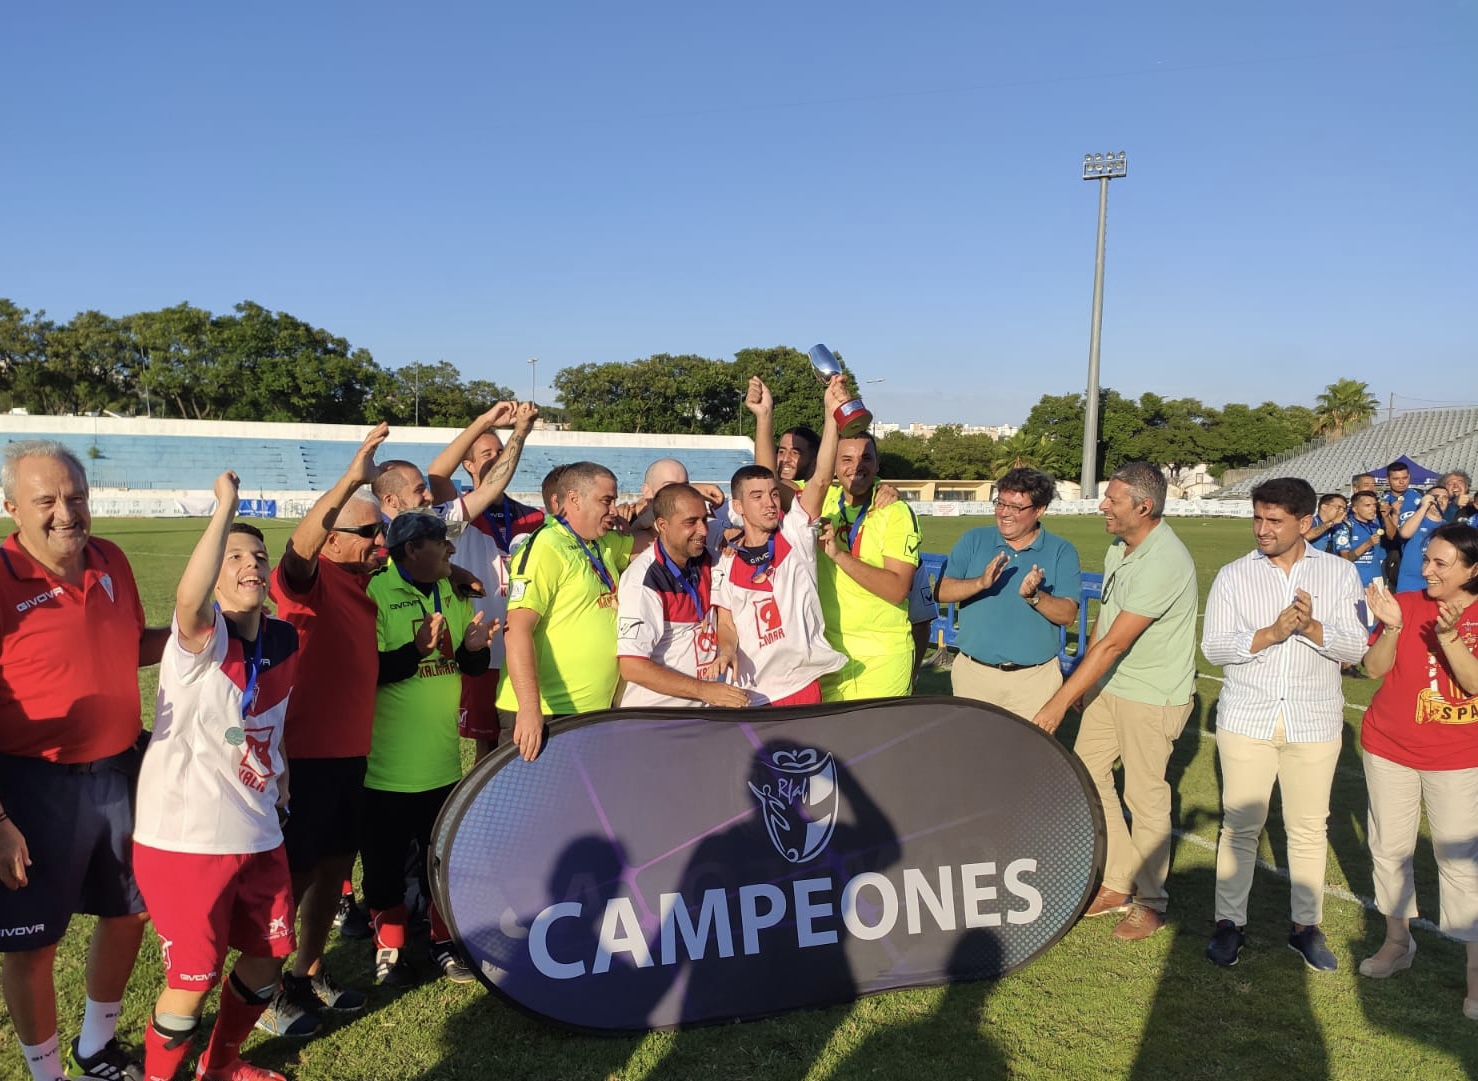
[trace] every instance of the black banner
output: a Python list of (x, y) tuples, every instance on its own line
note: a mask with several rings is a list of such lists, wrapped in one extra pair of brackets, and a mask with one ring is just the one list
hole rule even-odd
[(1092, 896), (1105, 853), (1103, 819), (1092, 785), (1077, 760), (1053, 738), (1019, 718), (970, 700), (936, 697), (731, 713), (652, 709), (603, 712), (555, 724), (541, 758), (526, 764), (507, 746), (487, 758), (460, 784), (444, 808), (433, 839), (432, 893), (483, 983), (539, 1016), (582, 1030), (634, 1031), (765, 1016), (894, 989), (999, 976), (1025, 964), (1064, 935)]

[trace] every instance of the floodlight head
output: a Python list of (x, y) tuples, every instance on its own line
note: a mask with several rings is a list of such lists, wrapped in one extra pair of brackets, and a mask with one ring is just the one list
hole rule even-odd
[(1103, 180), (1127, 176), (1127, 155), (1125, 151), (1116, 152), (1085, 154), (1083, 166), (1083, 180)]

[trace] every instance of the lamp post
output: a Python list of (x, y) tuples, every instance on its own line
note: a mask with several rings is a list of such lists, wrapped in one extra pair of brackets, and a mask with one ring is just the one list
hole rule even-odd
[(531, 367), (531, 381), (530, 402), (534, 403), (536, 395), (536, 378), (538, 358), (530, 358), (528, 362)]
[(1096, 498), (1097, 469), (1096, 450), (1099, 422), (1099, 362), (1105, 253), (1106, 213), (1109, 180), (1127, 176), (1126, 152), (1121, 151), (1116, 154), (1086, 154), (1081, 175), (1084, 180), (1098, 180), (1100, 185), (1098, 226), (1088, 375), (1081, 478), (1081, 498)]

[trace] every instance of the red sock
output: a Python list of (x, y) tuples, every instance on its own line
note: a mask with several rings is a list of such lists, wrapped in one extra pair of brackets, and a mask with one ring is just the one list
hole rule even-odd
[(159, 1031), (152, 1021), (146, 1026), (145, 1039), (144, 1071), (148, 1081), (172, 1081), (192, 1047), (190, 1034), (168, 1035)]
[(431, 940), (435, 942), (445, 942), (451, 940), (451, 932), (443, 920), (436, 906), (433, 902), (429, 907), (429, 917)]
[(397, 949), (404, 948), (406, 941), (407, 910), (405, 904), (401, 903), (389, 909), (383, 910), (371, 909), (371, 920), (374, 930), (377, 949), (393, 948)]
[(233, 978), (228, 978), (222, 989), (218, 1014), (207, 1049), (202, 1057), (203, 1073), (223, 1069), (240, 1058), (239, 1048), (265, 1009), (267, 1002), (246, 1003), (233, 985)]
[(352, 881), (347, 878), (343, 880), (341, 887), (341, 896), (347, 896), (352, 899), (354, 895), (354, 891)]

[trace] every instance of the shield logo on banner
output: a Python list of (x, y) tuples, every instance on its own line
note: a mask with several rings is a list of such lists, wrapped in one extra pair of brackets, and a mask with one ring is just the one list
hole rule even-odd
[(835, 762), (832, 754), (811, 749), (776, 750), (767, 766), (761, 766), (769, 775), (758, 785), (752, 779), (747, 786), (759, 802), (769, 836), (777, 851), (791, 864), (801, 864), (812, 860), (824, 850), (836, 826), (839, 797)]

